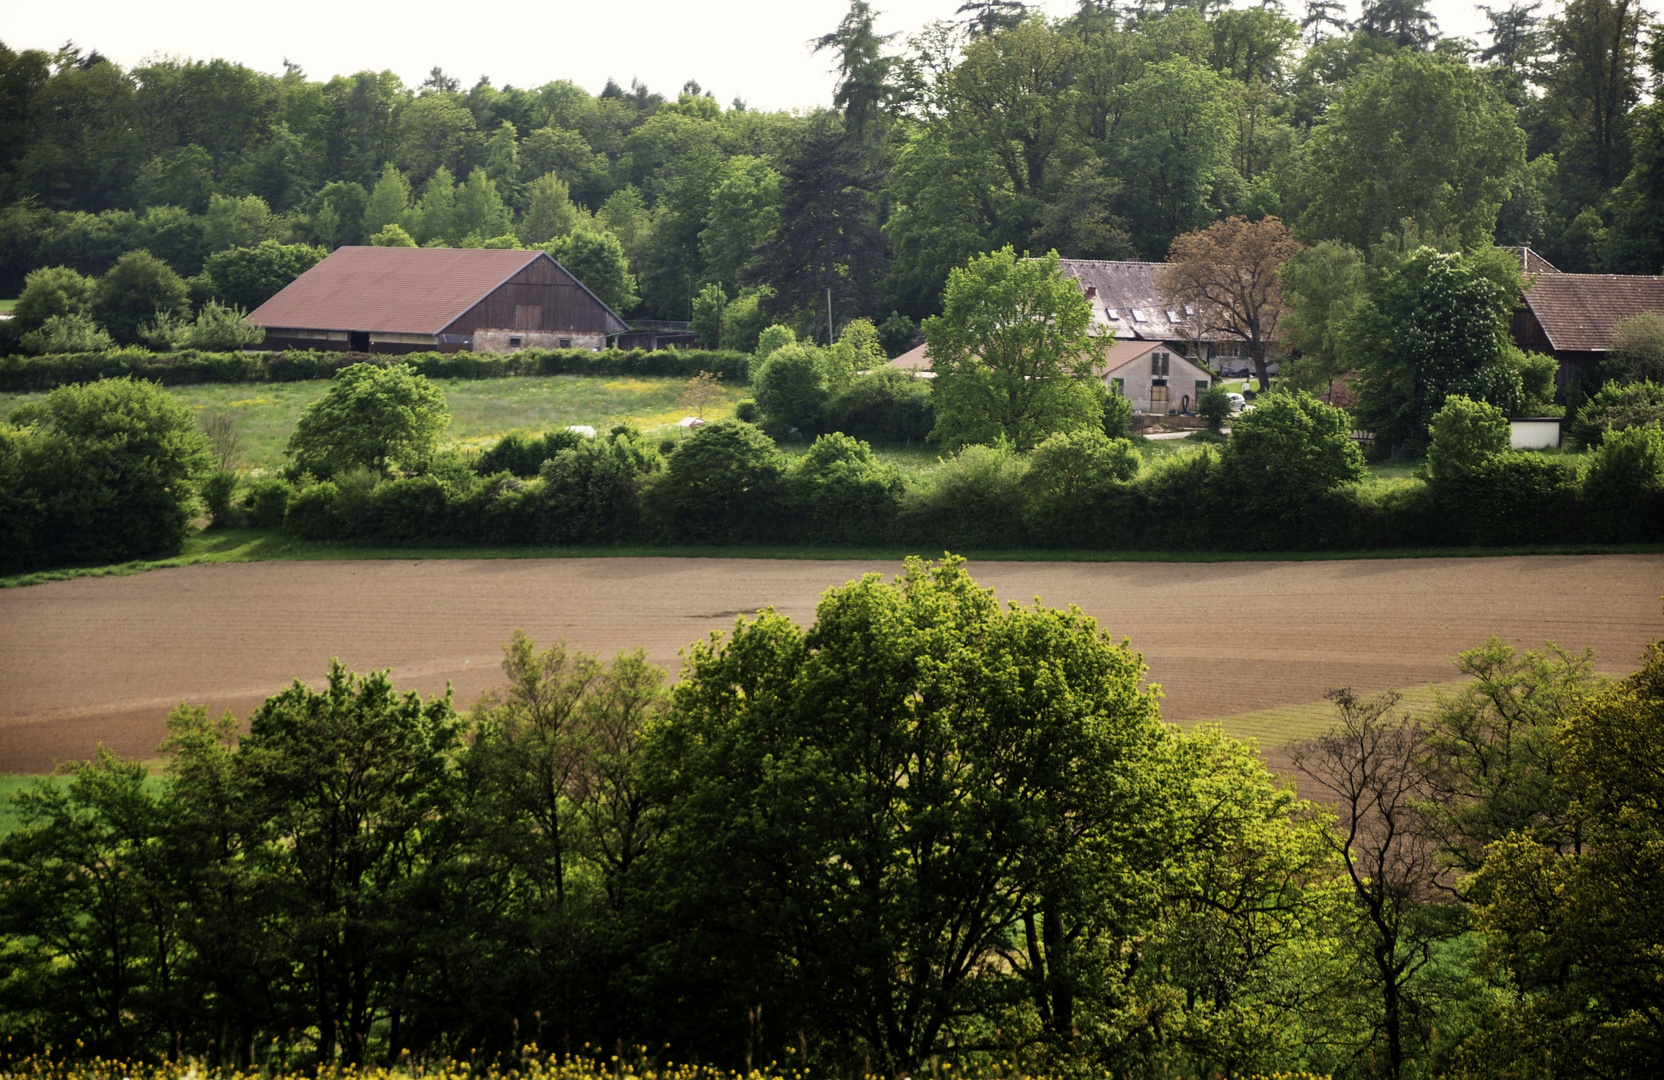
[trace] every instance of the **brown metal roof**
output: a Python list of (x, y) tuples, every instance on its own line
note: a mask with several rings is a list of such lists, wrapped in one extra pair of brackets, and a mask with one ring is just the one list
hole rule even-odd
[(1651, 276), (1543, 273), (1533, 278), (1524, 298), (1556, 351), (1603, 352), (1608, 349), (1612, 328), (1616, 323), (1647, 311), (1664, 312), (1664, 277)]
[(534, 250), (359, 247), (341, 247), (248, 315), (249, 323), (268, 327), (425, 334), (437, 334), (531, 262), (549, 256)]

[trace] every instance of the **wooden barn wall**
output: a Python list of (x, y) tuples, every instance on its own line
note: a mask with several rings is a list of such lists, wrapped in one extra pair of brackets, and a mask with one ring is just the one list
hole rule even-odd
[(554, 263), (538, 258), (444, 329), (445, 334), (469, 334), (481, 329), (511, 329), (528, 331), (610, 333), (617, 329), (609, 321), (605, 308)]
[(1516, 345), (1523, 349), (1545, 352), (1552, 349), (1552, 345), (1533, 311), (1527, 307), (1515, 308), (1511, 322), (1511, 335)]

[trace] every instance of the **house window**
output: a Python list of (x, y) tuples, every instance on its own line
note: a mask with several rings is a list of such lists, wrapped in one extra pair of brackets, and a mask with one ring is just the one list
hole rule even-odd
[(1131, 311), (1133, 321), (1139, 323), (1147, 321), (1146, 313), (1141, 309), (1133, 308)]
[(1166, 377), (1170, 370), (1170, 353), (1163, 351), (1158, 351), (1151, 354), (1151, 375), (1155, 377)]
[(1125, 396), (1125, 379), (1117, 377), (1111, 380), (1113, 389), (1116, 396), (1121, 397)]
[(558, 347), (563, 348), (571, 348), (572, 339), (568, 338), (560, 338), (558, 341)]
[(1109, 320), (1116, 321), (1120, 320), (1120, 315), (1117, 309), (1113, 308), (1105, 308), (1106, 315)]
[(1170, 323), (1177, 324), (1181, 322), (1182, 320), (1177, 310), (1169, 309), (1167, 315)]
[(518, 348), (522, 346), (522, 338), (511, 336), (509, 339), (509, 346), (512, 348)]

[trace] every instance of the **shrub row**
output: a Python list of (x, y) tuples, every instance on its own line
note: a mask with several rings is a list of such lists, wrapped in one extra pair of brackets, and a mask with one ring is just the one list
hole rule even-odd
[(286, 382), (329, 378), (344, 367), (366, 362), (381, 365), (403, 362), (427, 377), (480, 379), (523, 376), (576, 375), (611, 376), (627, 375), (692, 377), (703, 371), (715, 372), (728, 382), (747, 382), (751, 357), (741, 352), (709, 350), (553, 350), (527, 349), (511, 354), (417, 352), (397, 356), (308, 350), (215, 353), (192, 350), (158, 354), (141, 349), (120, 349), (97, 353), (0, 357), (0, 391), (50, 390), (60, 386), (126, 376), (172, 385), (211, 383)]
[[(729, 421), (699, 431), (666, 457), (628, 432), (552, 448), (533, 476), (440, 467), (426, 475), (384, 481), (363, 471), (324, 482), (259, 479), (242, 496), (252, 523), (283, 527), (299, 538), (508, 545), (629, 542), (853, 544), (931, 549), (1065, 548), (1111, 550), (1302, 550), (1664, 540), (1664, 434), (1656, 426), (1623, 433), (1596, 452), (1583, 472), (1561, 459), (1511, 451), (1488, 458), (1454, 478), (1372, 484), (1259, 467), (1246, 443), (1142, 462), (1132, 443), (1091, 432), (1055, 436), (1027, 455), (1001, 447), (972, 446), (912, 484), (849, 435), (824, 435), (793, 462), (752, 426)], [(512, 455), (520, 473), (529, 472), (534, 441)]]

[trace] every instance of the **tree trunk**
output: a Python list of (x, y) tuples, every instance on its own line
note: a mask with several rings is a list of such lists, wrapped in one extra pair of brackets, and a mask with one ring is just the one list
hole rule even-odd
[(1384, 1030), (1387, 1040), (1389, 1076), (1394, 1080), (1401, 1076), (1403, 1052), (1402, 1043), (1402, 1006), (1399, 982), (1389, 954), (1377, 960), (1383, 975), (1384, 1009)]
[(1043, 928), (1048, 971), (1052, 985), (1051, 1006), (1053, 1030), (1060, 1039), (1072, 1043), (1074, 1038), (1073, 1010), (1074, 998), (1061, 915), (1055, 903), (1047, 903), (1043, 911)]

